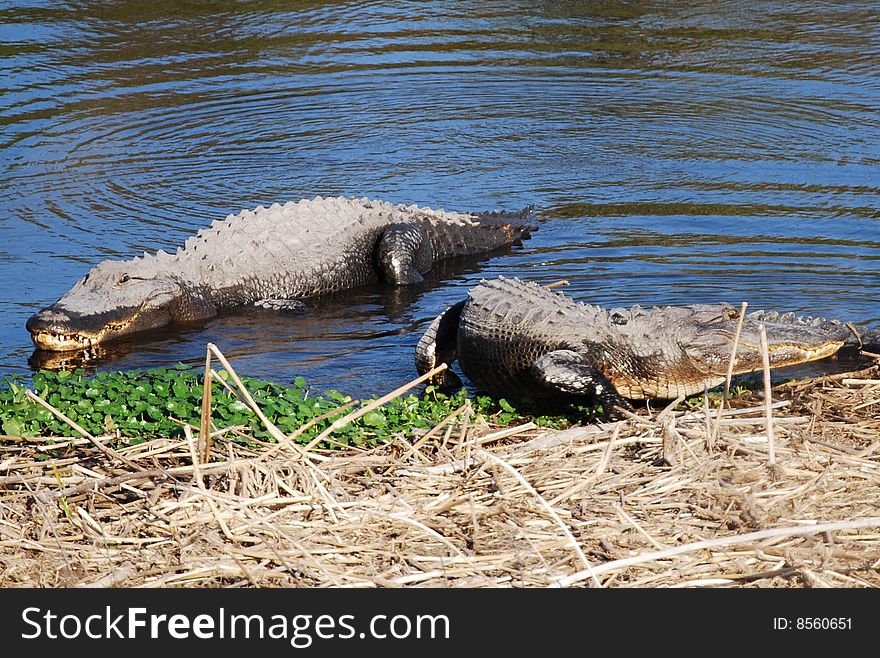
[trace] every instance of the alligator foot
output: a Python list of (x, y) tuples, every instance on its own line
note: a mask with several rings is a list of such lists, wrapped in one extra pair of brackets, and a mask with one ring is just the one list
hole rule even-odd
[(308, 308), (302, 301), (295, 299), (276, 299), (266, 298), (255, 301), (254, 305), (258, 307), (286, 314), (301, 314), (307, 312)]
[(604, 414), (610, 418), (620, 418), (624, 416), (617, 407), (627, 410), (633, 409), (630, 403), (618, 393), (613, 384), (600, 372), (595, 368), (583, 363), (581, 354), (570, 350), (556, 350), (542, 356), (532, 365), (531, 372), (542, 385), (560, 394), (587, 398), (602, 406)]
[(375, 257), (378, 268), (386, 282), (396, 285), (410, 285), (420, 283), (424, 280), (421, 273), (427, 271), (433, 263), (430, 240), (423, 229), (413, 224), (392, 224), (386, 228), (377, 246)]

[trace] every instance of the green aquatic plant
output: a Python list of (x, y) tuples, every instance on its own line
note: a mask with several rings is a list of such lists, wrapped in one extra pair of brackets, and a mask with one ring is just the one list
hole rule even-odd
[[(0, 386), (0, 428), (5, 435), (20, 437), (51, 436), (69, 436), (75, 431), (48, 410), (27, 398), (25, 392), (28, 387), (49, 404), (94, 435), (115, 435), (117, 445), (131, 445), (151, 438), (183, 436), (183, 423), (199, 426), (204, 383), (201, 373), (184, 364), (172, 368), (143, 371), (102, 372), (90, 377), (83, 369), (71, 371), (41, 371), (33, 375), (28, 385), (22, 377), (6, 376)], [(432, 427), (462, 406), (468, 398), (465, 390), (448, 396), (429, 385), (420, 395), (410, 394), (399, 397), (333, 432), (333, 443), (366, 447), (388, 440), (397, 433)], [(333, 390), (316, 395), (301, 376), (286, 386), (246, 377), (242, 381), (264, 414), (283, 432), (291, 433), (320, 416), (327, 416), (297, 438), (305, 444), (349, 410), (352, 397)], [(239, 426), (244, 429), (239, 441), (248, 441), (244, 436), (263, 441), (274, 440), (248, 405), (220, 381), (213, 381), (211, 394), (213, 423), (219, 427)], [(526, 416), (504, 399), (478, 396), (471, 398), (471, 409), (499, 426), (523, 422)], [(529, 418), (540, 425), (555, 427), (570, 425), (572, 418), (565, 416), (538, 416)], [(222, 370), (218, 376), (225, 381), (227, 373)]]
[[(90, 377), (84, 370), (36, 372), (29, 382), (23, 377), (10, 375), (0, 377), (0, 431), (8, 437), (68, 437), (76, 432), (47, 409), (26, 397), (28, 388), (92, 435), (115, 436), (114, 445), (132, 445), (157, 437), (183, 437), (183, 423), (199, 427), (204, 383), (202, 373), (185, 364), (178, 364), (172, 368), (142, 371), (102, 372)], [(481, 415), (494, 425), (505, 426), (531, 421), (539, 426), (557, 429), (601, 417), (601, 410), (578, 406), (533, 409), (483, 395), (469, 396), (464, 389), (448, 396), (430, 385), (420, 393), (401, 396), (332, 431), (332, 440), (319, 445), (324, 448), (346, 446), (370, 447), (389, 440), (397, 434), (429, 429), (463, 406), (468, 399), (473, 414)], [(241, 380), (265, 416), (286, 435), (312, 423), (296, 440), (304, 445), (352, 409), (353, 398), (333, 389), (317, 395), (301, 376), (286, 385), (245, 377)], [(223, 385), (229, 375), (221, 369), (211, 387), (211, 419), (217, 428), (240, 427), (242, 431), (229, 437), (244, 443), (276, 441), (246, 402), (233, 392), (234, 387)], [(693, 396), (678, 408), (702, 410), (703, 396)], [(710, 405), (714, 408), (721, 400), (712, 391)], [(734, 388), (732, 398), (750, 392)]]

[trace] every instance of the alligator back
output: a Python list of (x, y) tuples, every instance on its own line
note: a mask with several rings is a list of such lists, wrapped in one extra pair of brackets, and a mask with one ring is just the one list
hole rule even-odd
[(561, 349), (582, 350), (587, 333), (595, 337), (610, 336), (611, 327), (606, 314), (600, 308), (573, 301), (547, 288), (534, 283), (502, 278), (484, 281), (470, 291), (459, 322), (457, 353), (461, 369), (474, 384), (487, 392), (529, 398), (542, 397), (529, 370), (538, 358), (549, 352)]
[(319, 198), (247, 210), (216, 222), (187, 241), (178, 256), (195, 262), (203, 285), (211, 292), (214, 303), (221, 307), (258, 298), (303, 298), (374, 282), (378, 276), (374, 261), (376, 244), (385, 228), (397, 224), (413, 224), (422, 228), (431, 239), (433, 260), (450, 256), (481, 253), (510, 243), (522, 236), (530, 228), (521, 215), (474, 215), (363, 199)]

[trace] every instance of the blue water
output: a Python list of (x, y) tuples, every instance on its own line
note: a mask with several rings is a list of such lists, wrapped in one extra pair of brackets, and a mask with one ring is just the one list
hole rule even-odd
[(203, 362), (205, 343), (215, 341), (241, 372), (285, 382), (300, 374), (319, 387), (335, 387), (360, 395), (388, 390), (415, 377), (411, 351), (429, 321), (483, 276), (516, 275), (546, 282), (569, 278), (568, 295), (609, 305), (726, 301), (880, 323), (880, 7), (878, 2), (537, 2), (296, 2), (141, 3), (128, 1), (32, 2), (0, 2), (0, 335), (0, 371), (25, 373), (38, 365), (24, 323), (29, 315), (58, 298), (96, 262), (179, 245), (189, 234), (232, 211), (318, 195), (353, 195), (460, 210), (535, 207), (546, 217), (538, 233), (512, 252), (443, 272), (411, 291), (359, 290), (344, 298), (313, 302), (307, 318), (251, 311), (123, 344), (89, 366), (103, 370)]

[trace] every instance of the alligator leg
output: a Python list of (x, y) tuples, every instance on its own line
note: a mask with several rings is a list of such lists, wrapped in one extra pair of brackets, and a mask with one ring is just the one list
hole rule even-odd
[[(420, 375), (428, 372), (440, 364), (445, 362), (449, 367), (457, 358), (457, 341), (460, 316), (466, 301), (465, 299), (447, 309), (436, 317), (419, 341), (415, 353), (416, 366)], [(444, 390), (458, 389), (463, 385), (460, 378), (448, 368), (430, 379), (428, 383), (433, 384)]]
[(308, 310), (306, 305), (302, 301), (295, 299), (282, 299), (264, 298), (254, 302), (255, 306), (275, 311), (286, 314), (299, 314), (304, 313)]
[(423, 281), (422, 273), (428, 271), (433, 264), (433, 259), (430, 239), (422, 229), (412, 224), (401, 223), (388, 226), (382, 234), (376, 248), (375, 257), (378, 270), (384, 280), (395, 285), (417, 284)]
[(535, 361), (531, 368), (531, 372), (543, 385), (563, 394), (593, 399), (602, 405), (604, 412), (611, 417), (620, 415), (615, 406), (628, 410), (633, 409), (628, 401), (619, 394), (611, 382), (595, 368), (584, 363), (580, 354), (569, 350), (557, 350), (546, 354)]

